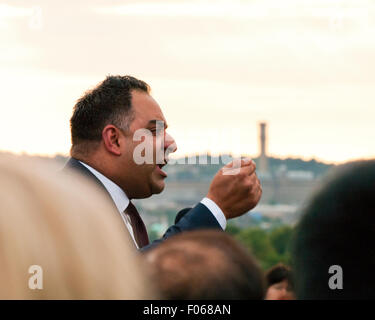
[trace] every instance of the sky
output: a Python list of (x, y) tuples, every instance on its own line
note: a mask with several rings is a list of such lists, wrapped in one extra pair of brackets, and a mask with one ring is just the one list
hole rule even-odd
[(109, 74), (132, 75), (149, 83), (154, 97), (160, 105), (168, 122), (170, 134), (176, 139), (178, 146), (177, 156), (201, 152), (257, 155), (259, 151), (258, 136), (258, 123), (263, 121), (267, 122), (268, 154), (279, 157), (299, 157), (337, 163), (355, 159), (375, 157), (375, 95), (375, 2), (362, 0), (282, 0), (162, 0), (135, 1), (103, 0), (57, 1), (44, 0), (0, 0), (0, 150), (41, 155), (68, 154), (70, 147), (69, 121), (75, 101)]

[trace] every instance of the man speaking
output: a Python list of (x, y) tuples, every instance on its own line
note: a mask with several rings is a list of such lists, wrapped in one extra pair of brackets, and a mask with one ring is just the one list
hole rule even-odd
[[(182, 231), (207, 228), (225, 229), (227, 220), (241, 215), (254, 208), (260, 199), (262, 191), (259, 181), (255, 173), (255, 163), (249, 159), (242, 160), (237, 167), (232, 163), (219, 170), (212, 181), (207, 195), (201, 202), (191, 209), (174, 225), (167, 230), (162, 239), (157, 240), (150, 244), (145, 226), (137, 210), (130, 200), (145, 198), (163, 191), (167, 175), (163, 170), (163, 166), (167, 164), (168, 158), (163, 154), (173, 152), (177, 149), (174, 139), (167, 132), (167, 122), (157, 102), (151, 97), (149, 84), (130, 76), (109, 76), (92, 90), (86, 93), (76, 102), (70, 122), (72, 145), (70, 158), (64, 169), (68, 171), (74, 169), (94, 181), (109, 195), (118, 211), (137, 248), (144, 250), (149, 249), (167, 238)], [(151, 155), (151, 161), (139, 161), (140, 154), (145, 155), (149, 150)], [(139, 140), (139, 132), (143, 131), (151, 133), (147, 136)], [(161, 144), (163, 155), (161, 162), (158, 153)], [(149, 149), (139, 152), (141, 143)]]

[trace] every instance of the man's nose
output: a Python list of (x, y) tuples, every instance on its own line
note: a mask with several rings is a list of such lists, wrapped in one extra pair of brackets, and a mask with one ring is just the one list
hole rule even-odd
[(176, 151), (177, 149), (177, 145), (173, 137), (167, 133), (165, 134), (165, 138), (164, 147), (166, 151), (168, 148), (169, 153), (172, 153)]

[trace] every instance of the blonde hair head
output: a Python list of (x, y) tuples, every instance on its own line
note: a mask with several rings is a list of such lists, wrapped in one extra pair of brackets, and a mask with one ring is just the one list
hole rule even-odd
[[(10, 156), (0, 156), (0, 299), (151, 299), (155, 296), (144, 275), (140, 258), (118, 213), (102, 192), (79, 176), (68, 176), (56, 171), (54, 167), (35, 161), (29, 161)], [(41, 266), (43, 273), (43, 289), (29, 289), (30, 276), (29, 268), (33, 265)]]

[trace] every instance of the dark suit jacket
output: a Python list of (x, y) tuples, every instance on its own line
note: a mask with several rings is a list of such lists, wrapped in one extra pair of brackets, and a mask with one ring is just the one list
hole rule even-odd
[[(150, 249), (157, 245), (168, 238), (183, 231), (193, 230), (200, 229), (213, 229), (211, 228), (222, 230), (219, 224), (216, 219), (206, 206), (200, 203), (191, 209), (173, 226), (169, 227), (161, 239), (156, 240), (147, 246), (140, 249), (142, 251)], [(103, 184), (84, 166), (77, 160), (71, 157), (64, 167), (63, 171), (75, 170), (89, 179), (94, 182), (101, 186), (105, 192), (109, 195)]]

